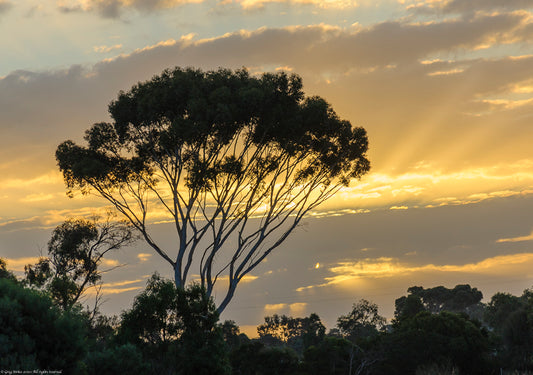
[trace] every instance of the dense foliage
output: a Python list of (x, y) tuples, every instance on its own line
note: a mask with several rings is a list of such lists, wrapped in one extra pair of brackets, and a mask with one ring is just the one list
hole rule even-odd
[(82, 360), (86, 350), (85, 345), (86, 327), (80, 314), (74, 311), (64, 312), (52, 304), (50, 297), (24, 287), (20, 284), (10, 279), (0, 278), (0, 370), (9, 370), (29, 371), (37, 369), (61, 370), (65, 373), (70, 374), (76, 373), (83, 368)]
[(301, 375), (371, 374), (380, 375), (409, 374), (502, 374), (527, 373), (533, 370), (533, 292), (527, 290), (520, 296), (497, 292), (487, 304), (480, 303), (481, 293), (467, 284), (450, 289), (441, 286), (427, 289), (420, 287), (409, 288), (408, 295), (396, 299), (396, 315), (389, 326), (379, 313), (377, 305), (364, 299), (353, 304), (352, 310), (338, 317), (337, 325), (328, 332), (316, 313), (303, 318), (280, 315), (267, 316), (264, 323), (257, 327), (259, 338), (250, 340), (233, 321), (218, 322), (219, 316), (214, 304), (201, 285), (193, 284), (185, 289), (177, 288), (174, 283), (155, 274), (149, 279), (145, 290), (136, 297), (132, 306), (119, 317), (93, 316), (83, 312), (79, 303), (66, 310), (48, 289), (36, 290), (26, 282), (21, 282), (8, 270), (4, 261), (0, 259), (0, 370), (61, 370), (66, 374), (146, 374), (209, 375), (268, 375), (272, 374)]

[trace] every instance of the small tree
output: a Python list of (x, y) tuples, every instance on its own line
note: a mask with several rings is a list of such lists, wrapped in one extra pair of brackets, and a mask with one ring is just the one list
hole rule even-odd
[(16, 277), (12, 272), (7, 269), (7, 264), (5, 260), (1, 258), (0, 259), (0, 279), (8, 279), (14, 282), (17, 282), (17, 278)]
[(351, 312), (338, 318), (337, 322), (337, 326), (342, 336), (353, 342), (355, 342), (357, 338), (362, 338), (377, 334), (386, 324), (386, 319), (378, 314), (378, 306), (376, 304), (364, 299), (362, 299), (354, 304)]
[(95, 219), (91, 221), (83, 219), (71, 219), (56, 227), (48, 244), (48, 257), (42, 257), (36, 265), (25, 265), (26, 281), (29, 285), (49, 292), (55, 303), (64, 310), (68, 310), (77, 303), (89, 288), (98, 286), (102, 272), (99, 268), (104, 256), (109, 252), (115, 250), (132, 243), (136, 239), (133, 235), (131, 226), (125, 223), (109, 221), (99, 222)]
[(324, 338), (326, 329), (318, 315), (312, 312), (309, 317), (301, 318), (295, 318), (284, 315), (276, 315), (264, 317), (265, 323), (257, 327), (257, 331), (261, 341), (274, 346), (288, 346), (295, 350), (298, 354), (302, 354), (309, 346), (318, 344)]
[(378, 305), (365, 299), (362, 299), (352, 305), (352, 311), (345, 315), (340, 316), (337, 321), (338, 331), (342, 337), (351, 343), (348, 362), (349, 374), (361, 374), (366, 373), (368, 368), (377, 362), (382, 359), (382, 354), (376, 346), (379, 340), (378, 333), (384, 329), (386, 323), (386, 319), (378, 314)]
[[(283, 73), (253, 77), (245, 70), (223, 70), (204, 72), (195, 69), (177, 69), (166, 71), (147, 82), (137, 84), (128, 92), (121, 92), (108, 108), (114, 123), (97, 123), (86, 132), (87, 146), (80, 146), (71, 141), (63, 142), (56, 151), (56, 157), (68, 188), (88, 192), (93, 191), (111, 203), (142, 235), (146, 241), (173, 269), (176, 286), (183, 288), (188, 280), (195, 260), (202, 285), (210, 297), (217, 281), (223, 279), (227, 282), (227, 290), (218, 308), (222, 312), (232, 298), (238, 283), (287, 238), (307, 213), (331, 197), (352, 179), (361, 177), (370, 169), (366, 155), (368, 142), (365, 130), (340, 119), (324, 99), (317, 97), (305, 98), (300, 77)], [(154, 212), (162, 212), (175, 224), (177, 252), (173, 255), (154, 238), (149, 224)]]
[(197, 284), (192, 284), (184, 289), (177, 288), (172, 281), (163, 279), (155, 273), (149, 280), (145, 291), (136, 296), (132, 309), (122, 314), (122, 322), (118, 332), (118, 341), (122, 343), (131, 343), (142, 349), (145, 356), (151, 363), (153, 372), (161, 373), (173, 369), (182, 374), (208, 375), (227, 374), (230, 368), (228, 354), (223, 335), (222, 329), (217, 323), (219, 316), (212, 298), (207, 297), (204, 288)]

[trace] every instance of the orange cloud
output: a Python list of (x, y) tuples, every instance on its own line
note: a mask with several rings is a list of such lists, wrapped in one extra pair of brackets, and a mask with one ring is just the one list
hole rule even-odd
[(6, 268), (10, 271), (23, 272), (24, 270), (24, 266), (37, 263), (39, 261), (40, 257), (22, 257), (20, 258), (3, 258), (6, 262)]
[(529, 241), (533, 240), (533, 230), (529, 235), (516, 237), (512, 238), (505, 238), (499, 239), (496, 241), (497, 243), (512, 242), (518, 242)]
[(137, 258), (138, 258), (140, 262), (145, 262), (154, 254), (143, 253), (139, 253), (138, 255), (137, 253)]
[(305, 315), (305, 312), (308, 304), (306, 303), (293, 303), (289, 305), (289, 309), (291, 316), (301, 316)]
[(55, 194), (36, 193), (34, 194), (30, 194), (20, 199), (20, 201), (30, 203), (37, 202), (48, 201), (55, 198)]
[[(243, 277), (240, 282), (243, 283), (251, 282), (259, 278), (258, 277), (258, 276), (248, 274)], [(220, 277), (219, 276), (218, 281), (227, 281), (229, 280), (229, 276), (225, 275), (225, 276)]]
[(297, 303), (286, 304), (288, 303), (269, 304), (265, 304), (264, 309), (265, 313), (270, 314), (279, 313), (277, 314), (286, 313), (288, 309), (289, 315), (294, 316), (300, 316), (304, 315), (308, 304), (303, 302), (295, 302)]
[(120, 263), (118, 260), (103, 258), (101, 262), (102, 262), (102, 265), (109, 267), (116, 267), (120, 265)]
[(284, 303), (281, 303), (277, 304), (267, 304), (263, 307), (266, 312), (273, 313), (278, 311), (287, 308), (288, 304)]
[(341, 262), (329, 269), (333, 276), (325, 277), (324, 283), (302, 287), (295, 289), (300, 292), (308, 289), (343, 284), (371, 278), (388, 278), (404, 276), (412, 274), (429, 273), (439, 272), (446, 273), (467, 273), (493, 275), (512, 274), (519, 269), (529, 270), (533, 265), (533, 253), (519, 253), (521, 254), (503, 255), (485, 259), (479, 262), (460, 265), (437, 265), (433, 264), (421, 265), (413, 265), (403, 262), (396, 258), (385, 257), (375, 258), (367, 258), (353, 262)]
[[(127, 280), (115, 282), (103, 283), (101, 286), (100, 293), (104, 295), (109, 294), (117, 294), (137, 290), (142, 289), (142, 286), (130, 286), (128, 285), (139, 283), (145, 281), (142, 279), (136, 279), (134, 280)], [(91, 288), (87, 290), (87, 295), (92, 296), (96, 295), (97, 291), (97, 288)]]

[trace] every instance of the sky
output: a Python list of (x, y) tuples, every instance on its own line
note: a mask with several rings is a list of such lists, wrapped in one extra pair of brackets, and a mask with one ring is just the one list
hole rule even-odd
[[(451, 287), (467, 283), (482, 290), (486, 302), (497, 290), (518, 294), (533, 284), (533, 12), (531, 0), (48, 0), (0, 0), (0, 256), (8, 260), (8, 267), (22, 276), (23, 267), (45, 252), (52, 229), (68, 218), (96, 215), (107, 209), (104, 201), (93, 196), (69, 198), (54, 157), (55, 148), (67, 138), (82, 143), (84, 131), (94, 123), (109, 120), (107, 105), (122, 90), (175, 66), (209, 69), (246, 67), (253, 74), (283, 70), (301, 75), (306, 96), (319, 95), (328, 101), (340, 117), (368, 130), (371, 172), (313, 211), (293, 235), (243, 282), (221, 319), (234, 319), (248, 334), (267, 316), (275, 313), (303, 316), (316, 312), (329, 328), (362, 297), (378, 303), (381, 314), (391, 319), (395, 302), (411, 285)], [(106, 260), (105, 267), (122, 266), (105, 274), (103, 313), (116, 314), (128, 308), (154, 270), (170, 277), (172, 269), (140, 241), (135, 246), (116, 252)], [(165, 223), (155, 227), (162, 244), (172, 246)]]

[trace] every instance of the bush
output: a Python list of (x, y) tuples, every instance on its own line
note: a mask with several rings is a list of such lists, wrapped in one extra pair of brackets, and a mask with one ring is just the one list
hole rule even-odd
[(84, 339), (86, 332), (86, 325), (81, 314), (75, 311), (63, 312), (53, 305), (49, 297), (32, 290), (26, 289), (12, 281), (8, 279), (0, 279), (0, 368), (11, 370), (34, 370), (38, 369), (63, 370), (63, 374), (79, 373), (83, 367), (81, 361), (85, 353), (84, 344)]

